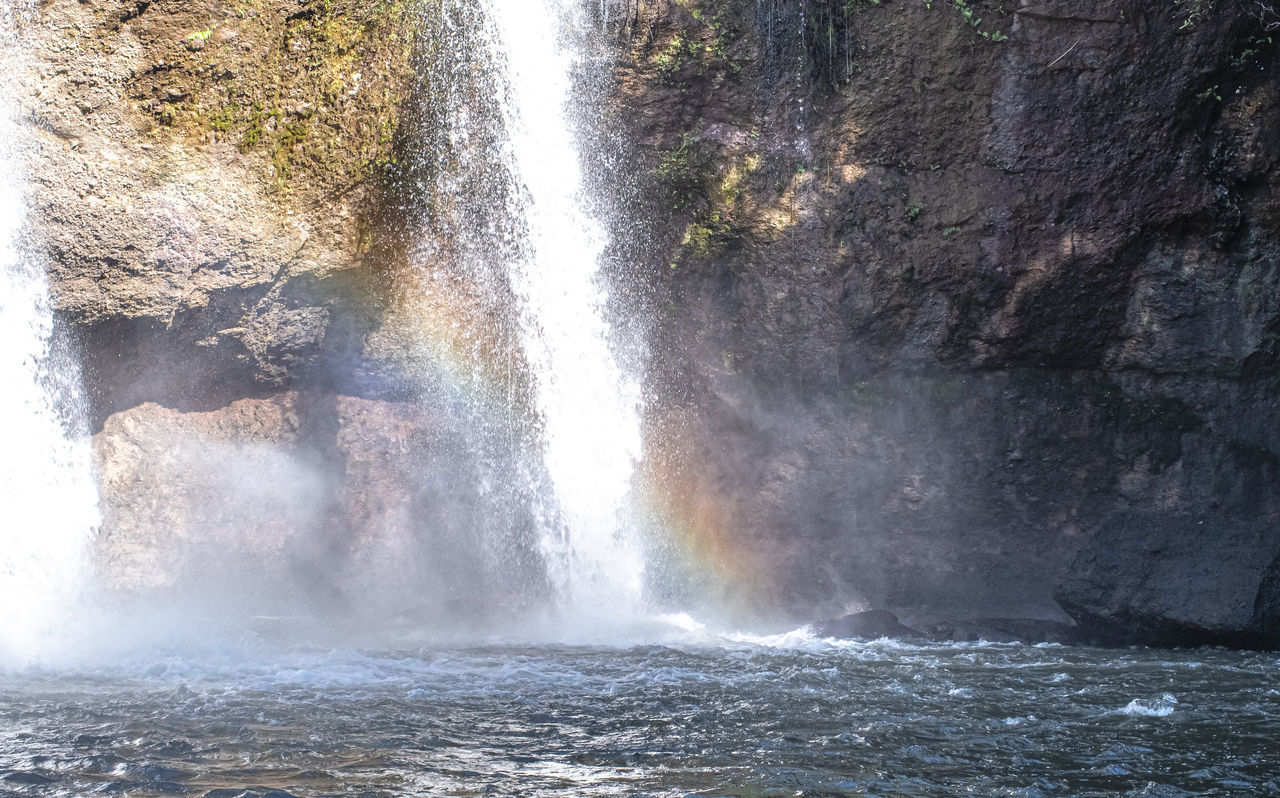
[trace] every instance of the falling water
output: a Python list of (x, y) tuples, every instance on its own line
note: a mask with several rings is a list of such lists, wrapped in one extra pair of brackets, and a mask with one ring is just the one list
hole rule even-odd
[(601, 225), (587, 209), (588, 187), (576, 134), (574, 87), (588, 35), (584, 0), (480, 0), (476, 3), (440, 1), (426, 17), (439, 44), (424, 60), (423, 171), (433, 170), (428, 229), (443, 242), (421, 250), (428, 260), (451, 260), (451, 279), (429, 276), (430, 267), (420, 265), (420, 277), (451, 292), (462, 274), (490, 318), (483, 333), (471, 337), (490, 341), (466, 356), (474, 360), (507, 360), (485, 348), (514, 349), (522, 367), (515, 391), (529, 398), (507, 398), (528, 421), (519, 444), (536, 451), (536, 465), (530, 469), (526, 497), (536, 519), (536, 545), (564, 615), (581, 621), (599, 610), (614, 618), (639, 608), (645, 563), (628, 507), (633, 472), (641, 451), (639, 386), (616, 356), (614, 333), (607, 319), (608, 292), (600, 268), (606, 241)]
[(0, 152), (0, 387), (0, 418), (6, 426), (0, 456), (0, 666), (40, 660), (63, 626), (85, 575), (87, 543), (98, 522), (96, 489), (92, 476), (88, 439), (78, 420), (79, 376), (75, 363), (53, 347), (53, 314), (43, 262), (22, 243), (25, 212), (21, 147), (25, 137), (13, 99), (15, 67), (22, 45), (18, 32), (22, 6), (5, 1), (0, 4)]
[(533, 370), (538, 407), (543, 423), (544, 459), (562, 515), (563, 527), (543, 529), (542, 545), (552, 581), (577, 609), (606, 606), (615, 611), (634, 606), (640, 595), (643, 564), (638, 543), (625, 518), (632, 474), (641, 449), (638, 387), (611, 352), (611, 328), (605, 317), (607, 297), (599, 272), (605, 234), (584, 207), (586, 188), (569, 109), (577, 55), (572, 44), (584, 26), (581, 6), (573, 0), (486, 0), (506, 63), (509, 95), (504, 107), (510, 139), (510, 168), (525, 190), (522, 211), (529, 237), (524, 255), (510, 265), (514, 287), (522, 305), (523, 346)]

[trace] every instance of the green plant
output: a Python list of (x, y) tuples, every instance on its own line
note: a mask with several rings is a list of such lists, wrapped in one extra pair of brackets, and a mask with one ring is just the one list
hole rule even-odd
[(686, 211), (693, 207), (706, 192), (703, 187), (708, 169), (707, 157), (700, 138), (690, 133), (683, 133), (676, 147), (659, 151), (657, 165), (652, 171), (653, 176), (666, 195), (673, 211)]
[[(976, 30), (979, 35), (992, 42), (1003, 42), (1008, 40), (1009, 36), (997, 29), (993, 32), (979, 29), (983, 21), (982, 17), (978, 16), (974, 8), (970, 5), (969, 0), (948, 0), (951, 6), (960, 12), (963, 21)], [(934, 0), (924, 0), (925, 9), (932, 9)], [(996, 11), (1002, 15), (1005, 13), (1002, 4)]]
[[(1172, 0), (1176, 9), (1174, 17), (1181, 16), (1182, 22), (1178, 31), (1186, 31), (1193, 28), (1208, 16), (1209, 12), (1213, 9), (1216, 0)], [(1251, 0), (1259, 7), (1268, 8), (1265, 4), (1257, 0)], [(1241, 2), (1242, 7), (1248, 4)]]
[(211, 129), (218, 132), (224, 132), (230, 129), (234, 121), (232, 110), (228, 107), (223, 107), (210, 117), (209, 124)]
[(1222, 102), (1222, 99), (1218, 84), (1214, 84), (1214, 85), (1197, 94), (1197, 99), (1203, 100), (1207, 100), (1211, 98), (1218, 102)]
[(906, 216), (909, 222), (915, 222), (922, 212), (923, 208), (917, 205), (910, 205), (906, 211)]

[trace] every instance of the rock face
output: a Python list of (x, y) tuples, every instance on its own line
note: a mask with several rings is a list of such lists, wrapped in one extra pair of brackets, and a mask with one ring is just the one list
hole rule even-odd
[(278, 389), (318, 371), (340, 373), (377, 303), (367, 232), (378, 225), (373, 202), (398, 122), (399, 101), (409, 92), (411, 15), (377, 2), (241, 4), (195, 2), (173, 7), (136, 2), (44, 3), (27, 36), (35, 45), (35, 71), (24, 82), (35, 146), (30, 155), (32, 231), (47, 250), (58, 309), (72, 320), (86, 352), (88, 386), (101, 423), (107, 414), (149, 400), (196, 407), (216, 407), (250, 393)]
[[(1280, 535), (1277, 341), (1280, 334), (1277, 157), (1264, 143), (1280, 130), (1276, 47), (1263, 28), (1274, 21), (1261, 6), (1175, 8), (1153, 2), (879, 3), (720, 2), (643, 6), (632, 19), (630, 57), (620, 69), (619, 115), (648, 150), (657, 195), (654, 255), (669, 264), (653, 304), (655, 349), (676, 356), (653, 363), (653, 381), (683, 406), (655, 423), (678, 433), (687, 470), (729, 510), (727, 523), (753, 550), (756, 570), (773, 575), (759, 603), (831, 614), (851, 605), (886, 607), (921, 629), (966, 610), (969, 616), (1064, 621), (1053, 587), (1087, 635), (1126, 642), (1222, 639), (1275, 627), (1269, 610), (1252, 611)], [(1182, 533), (1207, 528), (1230, 552), (1169, 545), (1160, 518)], [(1233, 581), (1230, 590), (1198, 591), (1190, 577), (1205, 556), (1222, 558), (1201, 581)], [(1170, 621), (1167, 635), (1144, 621), (1119, 634), (1108, 612)], [(1090, 552), (1103, 561), (1114, 544), (1121, 571), (1085, 568)], [(1116, 513), (1137, 513), (1153, 523), (1118, 522)]]
[(1059, 603), (1088, 630), (1095, 640), (1104, 644), (1221, 645), (1236, 647), (1280, 647), (1274, 598), (1280, 544), (1273, 527), (1265, 522), (1235, 523), (1208, 515), (1185, 517), (1125, 513), (1108, 518), (1076, 558), (1056, 592)]
[[(494, 466), (458, 459), (457, 430), (441, 412), (426, 413), (420, 405), (288, 390), (263, 399), (245, 398), (215, 410), (179, 412), (150, 402), (112, 415), (96, 438), (95, 452), (106, 511), (96, 559), (101, 580), (117, 593), (166, 593), (210, 611), (247, 611), (273, 614), (327, 611), (338, 617), (413, 616), (422, 624), (444, 617), (477, 621), (491, 614), (507, 614), (544, 596), (547, 588), (537, 565), (530, 520), (501, 515), (520, 505), (496, 489), (477, 496), (478, 468)], [(474, 530), (477, 506), (485, 507), (485, 526)]]
[[(603, 25), (617, 70), (600, 119), (623, 150), (591, 153), (591, 171), (615, 191), (608, 206), (617, 314), (648, 341), (648, 479), (706, 542), (702, 569), (728, 574), (723, 597), (754, 614), (805, 620), (883, 606), (914, 627), (1071, 622), (1099, 642), (1275, 644), (1280, 624), (1280, 286), (1280, 67), (1264, 4), (1052, 1), (645, 0)], [(504, 330), (464, 288), (450, 300), (415, 295), (406, 277), (405, 202), (414, 198), (397, 153), (435, 113), (414, 74), (419, 8), (367, 0), (173, 4), (55, 0), (40, 6), (35, 70), (24, 83), (34, 136), (32, 221), (47, 249), (60, 314), (84, 353), (106, 509), (105, 568), (130, 586), (164, 584), (200, 564), (201, 545), (236, 551), (244, 568), (265, 559), (280, 563), (298, 600), (347, 601), (388, 585), (386, 605), (462, 606), (486, 591), (497, 611), (543, 594), (526, 506), (476, 489), (493, 475), (460, 452), (510, 438), (510, 428), (462, 409), (429, 348), (463, 323), (468, 346), (500, 350)], [(515, 542), (468, 539), (469, 519), (498, 512)], [(520, 363), (491, 357), (509, 389), (518, 394)], [(498, 477), (516, 483), (522, 464), (499, 459)]]

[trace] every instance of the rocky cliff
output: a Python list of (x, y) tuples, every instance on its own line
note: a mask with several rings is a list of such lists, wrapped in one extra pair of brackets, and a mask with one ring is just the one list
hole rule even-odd
[(1272, 629), (1280, 515), (1277, 360), (1280, 210), (1274, 137), (1280, 130), (1273, 15), (1257, 3), (897, 2), (644, 4), (632, 18), (618, 101), (647, 151), (665, 219), (651, 234), (667, 263), (654, 307), (659, 352), (678, 354), (653, 365), (664, 396), (677, 398), (664, 422), (678, 431), (698, 490), (717, 494), (734, 510), (728, 523), (776, 578), (767, 601), (794, 608), (888, 607), (926, 626), (945, 615), (1056, 618), (1064, 606), (1088, 635), (1110, 642), (1250, 642)]
[[(1252, 1), (660, 0), (627, 3), (600, 23), (615, 78), (603, 93), (601, 147), (590, 164), (604, 185), (619, 187), (608, 205), (618, 303), (648, 340), (650, 488), (705, 527), (724, 596), (759, 615), (802, 620), (860, 609), (890, 609), (918, 628), (991, 618), (1069, 620), (1099, 642), (1280, 643), (1280, 173), (1280, 96), (1271, 12)], [(481, 466), (448, 442), (476, 420), (421, 369), (417, 307), (403, 226), (419, 178), (398, 149), (420, 140), (434, 105), (420, 78), (424, 19), (441, 5), (354, 1), (160, 3), (50, 1), (32, 24), (40, 44), (30, 88), (36, 233), (47, 247), (61, 316), (83, 349), (105, 496), (104, 556), (123, 585), (171, 580), (197, 566), (211, 530), (253, 526), (252, 501), (271, 519), (246, 547), (245, 564), (281, 550), (299, 596), (372, 590), (367, 558), (395, 558), (397, 537), (424, 537), (387, 600), (459, 606), (474, 592), (501, 593), (500, 609), (545, 589), (531, 564), (482, 576), (490, 557), (457, 531), (476, 513)], [(465, 289), (449, 308), (434, 307), (501, 349), (502, 325)], [(338, 550), (352, 577), (317, 578)], [(510, 431), (488, 420), (492, 439)]]

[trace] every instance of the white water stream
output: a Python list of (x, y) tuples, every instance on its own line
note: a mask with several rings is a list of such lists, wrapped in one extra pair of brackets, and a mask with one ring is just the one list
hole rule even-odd
[(494, 69), (505, 70), (504, 122), (509, 135), (508, 168), (520, 192), (513, 212), (523, 220), (528, 239), (522, 252), (508, 268), (520, 307), (523, 350), (534, 375), (537, 406), (542, 422), (543, 456), (559, 512), (559, 523), (543, 523), (541, 545), (550, 577), (566, 610), (576, 617), (623, 614), (639, 609), (644, 565), (641, 547), (628, 511), (632, 474), (641, 453), (640, 386), (615, 357), (606, 312), (608, 297), (599, 272), (606, 234), (585, 206), (586, 181), (574, 129), (573, 81), (587, 24), (579, 0), (483, 0), (491, 26)]
[(22, 148), (28, 134), (20, 123), (14, 97), (18, 60), (24, 56), (19, 30), (23, 5), (0, 1), (0, 421), (3, 425), (3, 447), (0, 451), (0, 667), (40, 661), (59, 641), (87, 572), (87, 545), (98, 523), (97, 499), (88, 438), (78, 416), (79, 373), (75, 363), (52, 350), (53, 313), (43, 261), (22, 243), (26, 213)]

